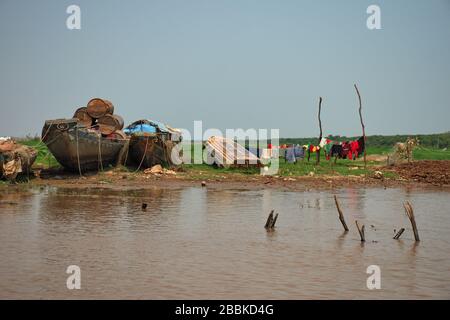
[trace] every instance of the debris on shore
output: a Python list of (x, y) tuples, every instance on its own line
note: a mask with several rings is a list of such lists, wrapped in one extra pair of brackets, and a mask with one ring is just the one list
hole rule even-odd
[(31, 168), (36, 159), (37, 155), (37, 150), (31, 147), (19, 144), (14, 140), (9, 137), (0, 137), (0, 178), (5, 177), (8, 181), (14, 182), (19, 174), (23, 173), (29, 175), (31, 171)]

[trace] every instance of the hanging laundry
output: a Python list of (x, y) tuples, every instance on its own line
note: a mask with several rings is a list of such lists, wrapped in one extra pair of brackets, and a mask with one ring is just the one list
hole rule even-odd
[(296, 162), (295, 151), (293, 147), (290, 147), (286, 149), (286, 154), (285, 158), (286, 162), (290, 163), (294, 163)]

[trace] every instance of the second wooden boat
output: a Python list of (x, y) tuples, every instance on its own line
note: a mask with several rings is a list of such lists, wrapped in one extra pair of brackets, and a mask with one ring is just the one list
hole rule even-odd
[(158, 164), (168, 167), (169, 166), (180, 164), (182, 154), (178, 149), (174, 149), (181, 141), (181, 132), (166, 125), (152, 120), (140, 120), (133, 123), (124, 129), (124, 132), (130, 136), (129, 157), (131, 162), (139, 168), (148, 168)]

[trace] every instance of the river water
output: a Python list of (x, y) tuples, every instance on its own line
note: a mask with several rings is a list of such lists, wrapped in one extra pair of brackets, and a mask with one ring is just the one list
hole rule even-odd
[[(289, 192), (270, 189), (244, 190), (198, 187), (120, 191), (47, 187), (20, 192), (8, 187), (0, 197), (0, 298), (76, 299), (80, 298), (193, 299), (317, 299), (450, 298), (450, 196), (446, 191), (397, 188), (347, 188), (330, 191)], [(413, 204), (422, 242), (416, 244), (402, 204), (405, 199)], [(68, 290), (66, 285), (68, 265), (78, 265), (81, 271), (81, 290)], [(368, 290), (366, 268), (371, 265), (380, 266), (381, 289)], [(337, 194), (351, 231), (345, 234), (337, 216), (333, 194)], [(267, 233), (263, 226), (271, 209), (279, 213), (276, 231)], [(355, 218), (365, 225), (367, 242), (361, 243), (354, 222)], [(407, 228), (400, 240), (393, 240), (394, 229)], [(143, 201), (149, 205), (145, 211), (140, 208)]]

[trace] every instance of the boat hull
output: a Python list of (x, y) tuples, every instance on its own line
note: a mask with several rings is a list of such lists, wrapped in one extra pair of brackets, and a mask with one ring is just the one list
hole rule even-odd
[(149, 168), (157, 164), (168, 167), (178, 163), (171, 158), (173, 148), (176, 146), (176, 143), (170, 140), (162, 134), (154, 134), (156, 135), (138, 136), (133, 136), (130, 138), (129, 155), (132, 162), (140, 168)]
[(110, 139), (102, 137), (99, 133), (87, 129), (78, 123), (77, 119), (63, 119), (59, 120), (49, 120), (45, 122), (42, 133), (42, 140), (59, 163), (66, 169), (72, 171), (82, 171), (99, 170), (116, 164), (121, 150), (126, 146), (127, 140)]

